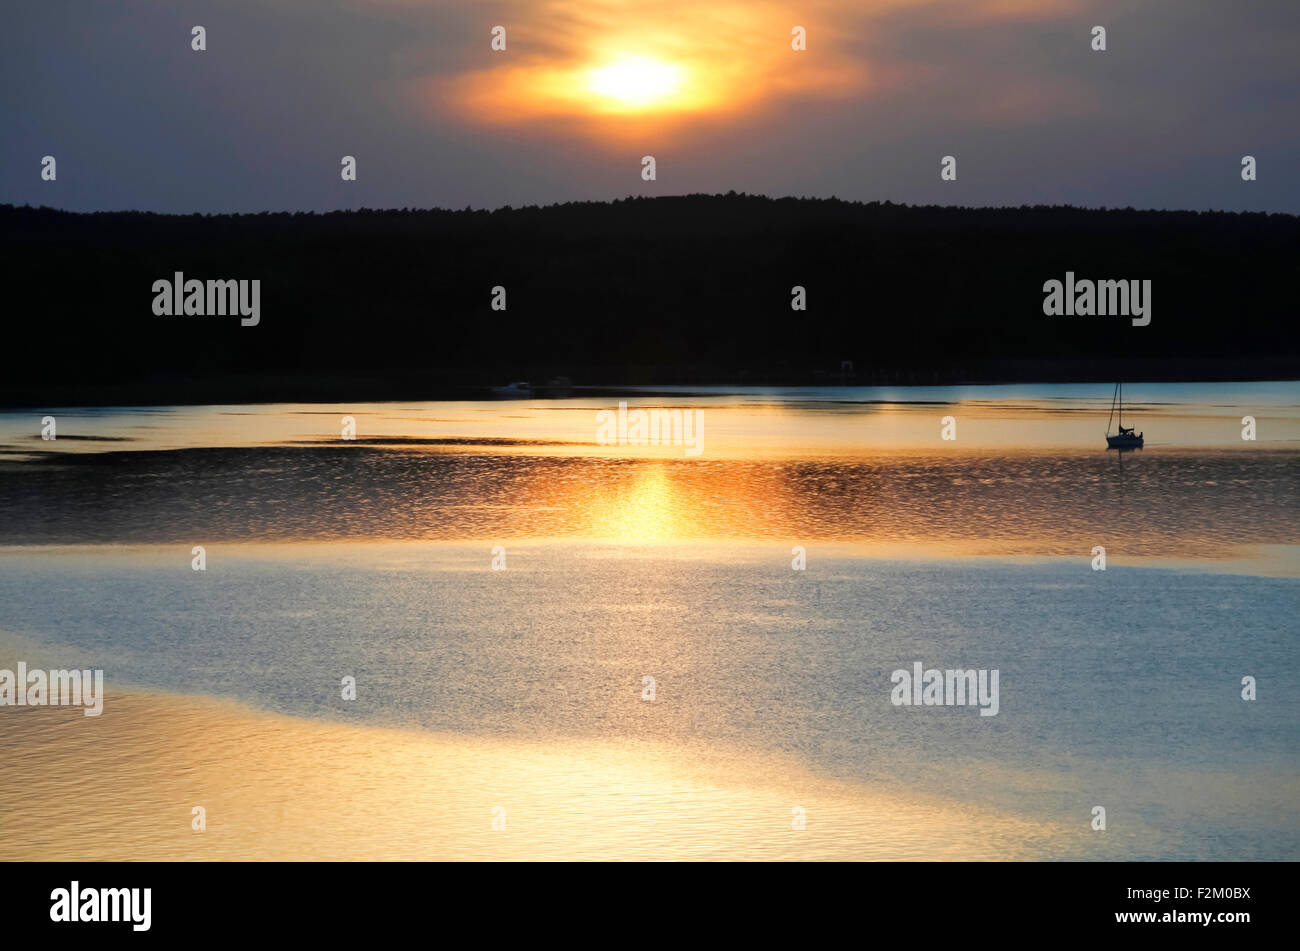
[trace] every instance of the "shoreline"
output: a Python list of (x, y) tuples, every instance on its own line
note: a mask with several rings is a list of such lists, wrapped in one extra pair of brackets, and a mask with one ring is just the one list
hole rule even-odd
[[(580, 398), (615, 399), (625, 397), (689, 396), (695, 388), (712, 397), (717, 389), (808, 389), (829, 390), (860, 388), (920, 389), (937, 387), (1002, 386), (1113, 385), (1117, 376), (1136, 386), (1147, 384), (1217, 385), (1300, 382), (1294, 359), (1255, 360), (1252, 373), (1224, 372), (1223, 361), (1208, 359), (1190, 364), (1182, 360), (1164, 367), (1150, 359), (1131, 365), (1071, 370), (1067, 361), (1046, 361), (1024, 372), (951, 373), (941, 370), (885, 370), (877, 373), (861, 372), (843, 378), (829, 370), (769, 377), (722, 372), (699, 375), (611, 372), (610, 378), (621, 376), (629, 382), (618, 384), (574, 384), (561, 388), (538, 384), (526, 399), (547, 401)], [(164, 379), (138, 383), (42, 384), (39, 395), (22, 389), (0, 389), (0, 412), (40, 409), (117, 408), (181, 406), (189, 407), (241, 405), (443, 402), (518, 402), (494, 392), (503, 382), (499, 374), (467, 380), (440, 377), (436, 370), (408, 373), (397, 371), (381, 376), (335, 377), (323, 382), (319, 374), (300, 375), (289, 369), (245, 378), (191, 376), (183, 380)], [(602, 372), (586, 373), (586, 379), (601, 378)]]

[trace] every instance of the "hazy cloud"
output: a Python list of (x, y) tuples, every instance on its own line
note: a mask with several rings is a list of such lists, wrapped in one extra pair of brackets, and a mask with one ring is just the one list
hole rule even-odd
[[(916, 202), (1007, 205), (1031, 202), (1300, 211), (1297, 54), (1300, 50), (1300, 6), (1289, 0), (1100, 0), (813, 0), (807, 3), (614, 0), (499, 3), (398, 0), (233, 0), (216, 5), (185, 0), (128, 0), (105, 5), (49, 0), (13, 10), (0, 43), (0, 100), (5, 132), (0, 158), (0, 200), (81, 209), (135, 208), (181, 212), (403, 206), (485, 206), (728, 189)], [(672, 66), (672, 93), (653, 108), (635, 108), (608, 94), (594, 71), (625, 57), (645, 57)], [(1259, 158), (1259, 181), (1243, 184), (1236, 170), (1244, 153)], [(649, 152), (659, 159), (658, 182), (639, 181), (639, 158)], [(358, 157), (358, 181), (344, 184), (337, 173), (341, 155)], [(508, 52), (492, 53), (488, 30), (498, 23), (508, 27)], [(958, 182), (939, 182), (939, 158), (958, 156)], [(58, 159), (58, 181), (40, 181), (40, 158), (49, 153)], [(207, 52), (190, 50), (190, 28), (199, 23), (209, 31)], [(1093, 24), (1107, 26), (1108, 51), (1088, 48)], [(790, 51), (790, 27), (807, 27), (808, 51)]]

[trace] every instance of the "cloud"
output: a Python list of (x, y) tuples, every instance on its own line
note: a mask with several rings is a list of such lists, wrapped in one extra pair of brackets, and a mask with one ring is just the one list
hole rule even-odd
[[(1062, 201), (1088, 204), (1300, 210), (1300, 180), (1283, 172), (1300, 161), (1300, 128), (1285, 119), (1300, 90), (1294, 63), (1300, 4), (1260, 0), (865, 0), (281, 0), (223, 0), (120, 0), (112, 5), (46, 0), (22, 6), (0, 34), (0, 112), (6, 139), (0, 154), (0, 201), (47, 203), (62, 207), (201, 211), (445, 205), (463, 207), (728, 189), (901, 201), (981, 204)], [(619, 98), (591, 74), (627, 58), (666, 66), (672, 95)], [(1244, 188), (1235, 169), (1248, 152), (1260, 158), (1261, 179)], [(960, 157), (960, 182), (940, 184), (936, 161), (947, 153)], [(638, 159), (651, 152), (661, 161), (658, 183), (642, 183)], [(357, 155), (360, 178), (345, 185), (337, 175), (341, 155)], [(1110, 49), (1094, 54), (1087, 43), (1094, 23), (1108, 26)], [(190, 51), (189, 29), (198, 22), (208, 27), (208, 52)], [(58, 156), (59, 181), (41, 182), (39, 159)], [(508, 51), (493, 53), (489, 30), (500, 23), (508, 30)], [(790, 50), (790, 29), (807, 28), (807, 51)]]
[[(961, 46), (945, 46), (952, 59), (914, 58), (914, 51), (984, 29), (998, 29), (1008, 37), (1018, 28), (1068, 20), (1079, 11), (1080, 0), (817, 0), (795, 5), (767, 0), (714, 0), (685, 5), (667, 0), (549, 0), (503, 4), (483, 12), (476, 28), (478, 55), (462, 59), (454, 71), (435, 65), (407, 86), (408, 99), (427, 117), (490, 127), (519, 126), (540, 121), (597, 139), (617, 138), (629, 113), (640, 117), (641, 127), (659, 134), (703, 117), (713, 121), (743, 120), (759, 113), (906, 96), (918, 87), (963, 89)], [(1000, 80), (973, 109), (962, 106), (952, 111), (989, 121), (1023, 121), (1036, 115), (1084, 112), (1096, 108), (1083, 83), (1057, 79), (1027, 87), (1023, 76), (995, 61), (988, 75)], [(672, 70), (682, 79), (671, 95), (630, 104), (602, 94), (592, 75), (628, 60), (646, 60)], [(507, 51), (489, 50), (488, 31), (498, 23), (507, 29)], [(797, 52), (791, 48), (792, 29), (805, 29), (807, 49)], [(918, 38), (916, 47), (898, 39)]]
[[(429, 76), (415, 91), (436, 109), (472, 122), (509, 123), (539, 119), (574, 119), (596, 135), (604, 127), (599, 118), (639, 112), (659, 122), (676, 116), (741, 115), (777, 97), (839, 98), (862, 94), (869, 84), (869, 68), (828, 41), (832, 29), (819, 30), (827, 4), (815, 4), (795, 18), (781, 5), (761, 0), (734, 0), (688, 5), (652, 0), (640, 3), (555, 1), (516, 7), (502, 22), (508, 33), (507, 51), (490, 52), (485, 29), (481, 64), (460, 74)], [(661, 65), (679, 78), (671, 94), (654, 101), (629, 104), (604, 93), (593, 77), (635, 60)], [(795, 52), (791, 47), (792, 27), (803, 26), (811, 35), (812, 52)], [(534, 47), (531, 37), (545, 35), (546, 43)]]

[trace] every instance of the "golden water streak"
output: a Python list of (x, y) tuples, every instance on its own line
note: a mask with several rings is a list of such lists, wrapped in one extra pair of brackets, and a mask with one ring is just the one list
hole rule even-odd
[[(0, 770), (8, 779), (0, 793), (0, 830), (9, 858), (32, 860), (121, 860), (754, 859), (1008, 859), (1046, 857), (1084, 832), (922, 796), (900, 796), (817, 776), (790, 760), (683, 750), (650, 743), (583, 739), (541, 744), (350, 726), (258, 713), (233, 703), (200, 697), (112, 692), (99, 719), (69, 708), (6, 708), (0, 712), (6, 739), (0, 747)], [(206, 809), (206, 831), (191, 829), (194, 806)], [(505, 808), (505, 831), (492, 830), (493, 809)], [(806, 829), (792, 829), (794, 807), (806, 810)]]

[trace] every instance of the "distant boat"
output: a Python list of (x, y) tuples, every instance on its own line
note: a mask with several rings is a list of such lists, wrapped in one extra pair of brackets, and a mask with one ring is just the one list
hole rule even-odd
[[(1117, 383), (1112, 401), (1111, 416), (1108, 422), (1106, 439), (1108, 448), (1123, 450), (1127, 449), (1142, 448), (1144, 444), (1144, 433), (1135, 433), (1133, 428), (1125, 428), (1122, 424), (1122, 383)], [(1111, 422), (1115, 420), (1118, 415), (1118, 434), (1111, 435)]]
[(532, 388), (530, 383), (526, 382), (513, 382), (507, 385), (494, 387), (492, 389), (493, 394), (502, 397), (514, 397), (523, 398), (532, 396)]

